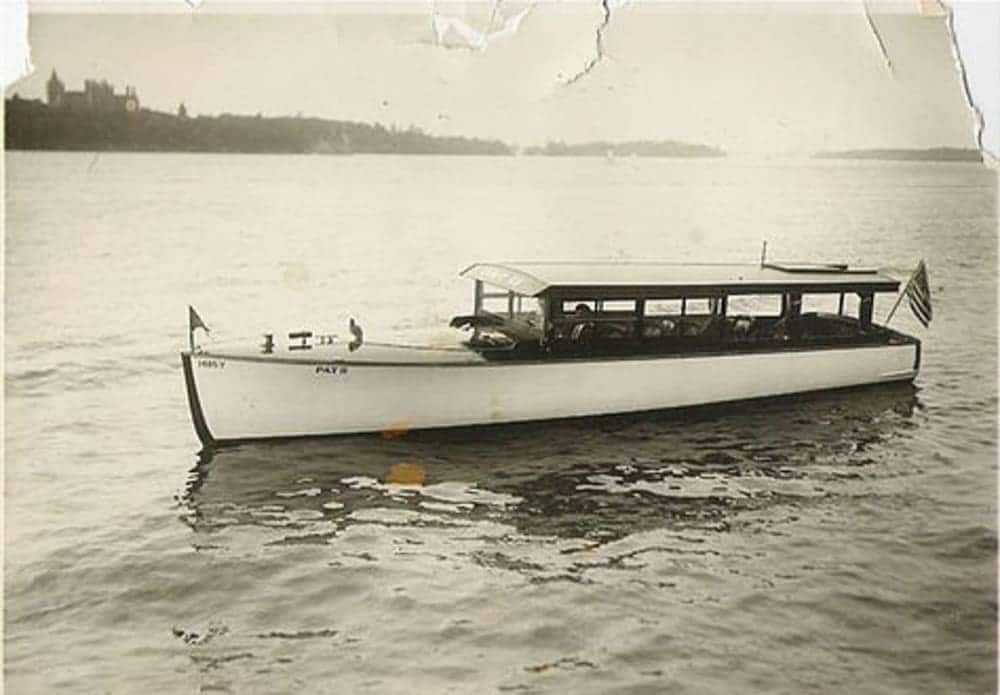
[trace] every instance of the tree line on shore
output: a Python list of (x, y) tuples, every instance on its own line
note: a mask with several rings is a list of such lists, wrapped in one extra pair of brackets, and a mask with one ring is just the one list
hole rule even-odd
[(267, 153), (502, 155), (522, 154), (541, 156), (608, 156), (716, 157), (725, 155), (723, 151), (703, 145), (671, 141), (590, 142), (570, 145), (557, 141), (519, 151), (516, 147), (495, 139), (432, 135), (417, 127), (397, 128), (374, 124), (306, 117), (271, 117), (224, 114), (213, 116), (188, 117), (183, 107), (177, 115), (145, 109), (115, 112), (54, 108), (38, 100), (19, 99), (16, 95), (6, 100), (5, 125), (5, 148), (15, 150), (89, 150), (212, 152)]
[(514, 149), (498, 140), (450, 136), (435, 136), (413, 126), (403, 129), (374, 124), (312, 118), (231, 115), (187, 117), (144, 109), (133, 112), (99, 112), (52, 108), (40, 101), (12, 98), (6, 100), (5, 125), (5, 148), (10, 149), (55, 150), (92, 150), (347, 154), (361, 153), (510, 155)]

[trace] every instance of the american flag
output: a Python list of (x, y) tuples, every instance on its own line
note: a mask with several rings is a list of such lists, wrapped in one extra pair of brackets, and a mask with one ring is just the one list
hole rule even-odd
[(906, 286), (905, 291), (910, 307), (917, 319), (927, 328), (932, 318), (931, 296), (925, 263), (922, 259)]

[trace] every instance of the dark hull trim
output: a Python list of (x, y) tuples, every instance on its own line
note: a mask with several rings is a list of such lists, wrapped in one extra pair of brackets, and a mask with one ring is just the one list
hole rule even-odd
[(203, 445), (209, 447), (217, 444), (207, 425), (196, 388), (191, 361), (191, 355), (183, 352), (181, 356), (186, 388), (187, 398), (196, 434)]
[(919, 361), (920, 340), (904, 334), (895, 334), (902, 341), (897, 343), (834, 344), (787, 347), (780, 349), (736, 350), (712, 350), (671, 353), (648, 353), (609, 355), (599, 357), (583, 356), (564, 356), (541, 359), (536, 358), (474, 361), (464, 362), (419, 362), (373, 361), (335, 359), (299, 359), (274, 356), (233, 355), (222, 352), (199, 352), (199, 356), (237, 361), (298, 366), (318, 366), (333, 365), (355, 367), (451, 368), (472, 368), (547, 365), (576, 362), (642, 361), (668, 359), (683, 359), (703, 357), (739, 356), (766, 354), (882, 348), (916, 344), (918, 367)]
[[(603, 421), (615, 418), (660, 414), (670, 414), (678, 416), (691, 413), (709, 412), (713, 409), (738, 407), (744, 404), (791, 401), (804, 397), (817, 397), (824, 394), (862, 392), (878, 389), (899, 388), (904, 384), (909, 384), (909, 388), (915, 389), (912, 384), (914, 376), (889, 381), (834, 388), (828, 388), (748, 399), (740, 399), (695, 405), (568, 417), (547, 418), (514, 422), (420, 428), (407, 431), (398, 436), (419, 435), (423, 433), (472, 433), (485, 430), (496, 431), (501, 429), (571, 422)], [(355, 437), (379, 437), (384, 435), (380, 432), (356, 432), (354, 433), (292, 435), (285, 436), (259, 437), (202, 441), (206, 449), (222, 449), (248, 444), (277, 444), (307, 440), (318, 440)]]

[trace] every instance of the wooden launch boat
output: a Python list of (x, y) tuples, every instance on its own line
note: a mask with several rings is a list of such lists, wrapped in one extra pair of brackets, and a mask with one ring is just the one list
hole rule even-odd
[[(473, 313), (453, 318), (451, 325), (470, 334), (450, 347), (396, 345), (365, 341), (354, 320), (350, 340), (303, 331), (277, 338), (267, 333), (260, 347), (201, 349), (194, 344), (194, 327), (204, 326), (193, 311), (191, 350), (181, 353), (188, 398), (197, 435), (206, 445), (234, 441), (493, 424), (674, 408), (913, 379), (920, 368), (921, 341), (873, 322), (875, 295), (898, 292), (900, 282), (875, 270), (820, 264), (749, 264), (581, 263), (476, 263), (460, 273), (475, 282)], [(832, 305), (828, 312), (809, 310), (818, 298)]]

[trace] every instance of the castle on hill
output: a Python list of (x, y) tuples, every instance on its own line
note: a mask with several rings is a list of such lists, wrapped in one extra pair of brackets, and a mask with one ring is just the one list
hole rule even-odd
[(54, 69), (46, 83), (44, 98), (21, 99), (16, 92), (4, 101), (4, 147), (9, 150), (230, 152), (309, 154), (327, 153), (334, 154), (510, 154), (510, 147), (500, 141), (456, 136), (436, 136), (412, 126), (405, 130), (384, 127), (380, 124), (293, 116), (262, 117), (227, 113), (191, 118), (184, 102), (179, 104), (175, 114), (141, 106), (135, 86), (128, 85), (121, 94), (105, 79), (87, 79), (80, 91), (69, 90)]
[(104, 80), (86, 79), (83, 91), (68, 91), (54, 69), (46, 85), (47, 102), (50, 107), (77, 112), (137, 112), (140, 104), (136, 90), (131, 86), (126, 86), (123, 94), (116, 94), (113, 85)]

